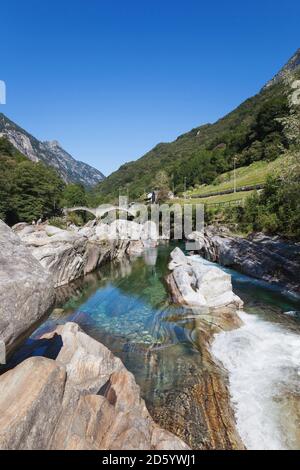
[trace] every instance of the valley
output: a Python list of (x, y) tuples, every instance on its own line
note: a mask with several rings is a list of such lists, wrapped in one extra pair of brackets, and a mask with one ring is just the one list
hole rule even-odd
[[(229, 389), (237, 420), (238, 431), (233, 430), (226, 402), (226, 387), (218, 382), (218, 370), (206, 350), (207, 329), (211, 321), (218, 322), (218, 317), (199, 312), (172, 302), (164, 282), (169, 256), (176, 244), (159, 246), (130, 259), (124, 258), (107, 265), (72, 285), (60, 288), (57, 305), (50, 317), (37, 329), (12, 358), (11, 362), (14, 366), (32, 355), (41, 354), (43, 347), (39, 339), (58, 326), (71, 322), (77, 323), (87, 333), (111, 349), (134, 375), (149, 410), (157, 423), (180, 437), (193, 449), (216, 449), (243, 448), (238, 432), (247, 448), (271, 449), (275, 448), (297, 449), (300, 445), (297, 424), (299, 405), (299, 392), (296, 379), (299, 344), (299, 301), (290, 299), (277, 290), (270, 289), (267, 283), (260, 282), (231, 270), (234, 291), (244, 302), (243, 313), (239, 314), (243, 323), (240, 328), (224, 332), (224, 325), (214, 337), (211, 348), (213, 353), (229, 372)], [(215, 392), (219, 402), (206, 401)], [(294, 417), (288, 422), (284, 419), (287, 414)], [(265, 334), (268, 339), (267, 344), (263, 339)], [(248, 389), (243, 388), (246, 380)], [(195, 256), (200, 263), (202, 258)], [(253, 354), (257, 360), (252, 361)]]
[[(126, 163), (106, 178), (101, 171), (75, 159), (55, 141), (40, 141), (0, 113), (0, 350), (7, 353), (7, 361), (0, 366), (0, 450), (176, 450), (295, 450), (300, 448), (300, 389), (299, 385), (300, 341), (300, 112), (292, 97), (300, 76), (300, 49), (258, 93), (216, 122), (198, 126), (169, 143), (160, 143), (138, 160)], [(176, 204), (190, 208), (190, 231), (186, 234), (181, 225), (185, 214), (181, 212), (179, 224), (170, 206)], [(195, 204), (204, 204), (204, 227), (196, 228)], [(165, 237), (162, 206), (169, 210), (169, 231)], [(128, 196), (129, 207), (120, 206), (120, 196)], [(152, 210), (158, 214), (156, 221), (151, 220)], [(180, 236), (174, 237), (177, 222)]]

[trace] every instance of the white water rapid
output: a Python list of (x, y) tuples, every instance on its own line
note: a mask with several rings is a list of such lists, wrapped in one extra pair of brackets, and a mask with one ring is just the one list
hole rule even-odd
[(236, 418), (238, 431), (244, 443), (248, 449), (300, 449), (300, 335), (278, 324), (272, 323), (259, 318), (258, 316), (241, 312), (240, 315), (244, 323), (242, 327), (236, 330), (217, 334), (212, 345), (212, 353), (223, 365), (229, 376), (229, 387)]

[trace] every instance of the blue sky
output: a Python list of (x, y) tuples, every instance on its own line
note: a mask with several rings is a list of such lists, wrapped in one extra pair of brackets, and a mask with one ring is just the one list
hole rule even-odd
[(7, 87), (7, 104), (0, 106), (2, 112), (41, 140), (57, 140), (76, 158), (95, 166), (107, 175), (125, 162), (138, 158), (159, 142), (172, 140), (182, 133), (203, 123), (215, 121), (260, 89), (300, 46), (299, 29), (300, 5), (298, 0), (225, 1), (167, 0), (44, 0), (30, 0), (22, 1), (1, 2), (1, 60), (0, 79), (5, 80)]

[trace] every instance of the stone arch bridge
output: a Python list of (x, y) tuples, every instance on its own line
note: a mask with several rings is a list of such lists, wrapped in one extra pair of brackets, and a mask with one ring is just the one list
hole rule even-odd
[(85, 211), (90, 213), (92, 214), (97, 218), (101, 218), (106, 214), (113, 211), (120, 211), (125, 212), (129, 215), (133, 217), (136, 215), (136, 211), (123, 207), (104, 204), (96, 208), (92, 208), (84, 206), (77, 206), (70, 208), (64, 208), (62, 212), (66, 215), (71, 212), (81, 211)]

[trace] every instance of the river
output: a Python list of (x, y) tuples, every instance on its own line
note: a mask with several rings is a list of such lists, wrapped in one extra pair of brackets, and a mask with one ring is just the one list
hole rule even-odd
[[(146, 251), (143, 256), (108, 264), (95, 273), (58, 291), (58, 305), (52, 314), (32, 335), (11, 360), (13, 365), (28, 355), (43, 355), (43, 346), (35, 340), (43, 333), (67, 321), (77, 322), (86, 332), (110, 348), (134, 374), (150, 412), (159, 423), (174, 431), (180, 424), (185, 430), (186, 440), (193, 448), (205, 448), (205, 430), (197, 418), (197, 413), (191, 408), (188, 395), (195, 382), (195, 377), (201, 372), (202, 360), (194, 333), (196, 319), (189, 309), (173, 305), (170, 301), (164, 280), (170, 253), (175, 245), (170, 244)], [(217, 334), (212, 345), (212, 353), (221, 366), (227, 370), (232, 405), (234, 409), (239, 434), (248, 449), (300, 449), (300, 302), (283, 296), (278, 290), (272, 289), (266, 284), (226, 269), (232, 276), (234, 290), (244, 301), (244, 312), (239, 313), (244, 324), (240, 329)]]

